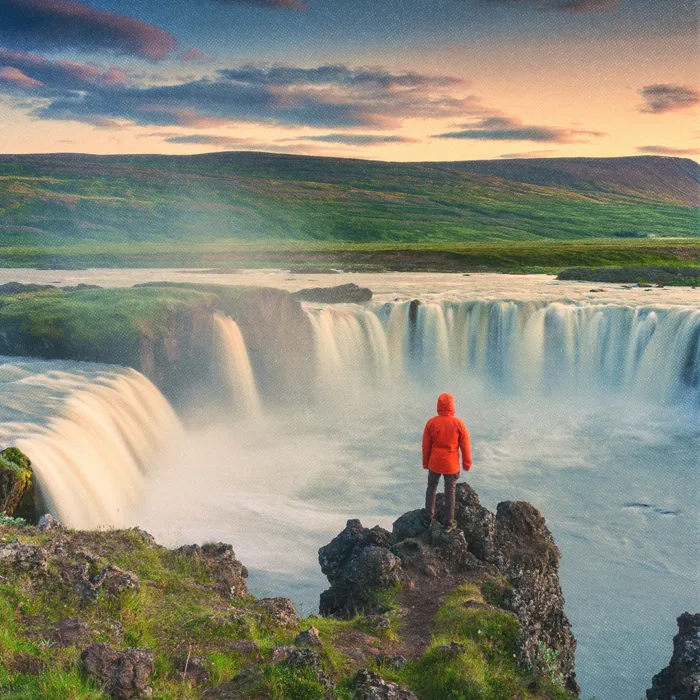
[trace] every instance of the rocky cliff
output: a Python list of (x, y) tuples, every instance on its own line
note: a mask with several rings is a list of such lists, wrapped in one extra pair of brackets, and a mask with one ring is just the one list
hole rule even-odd
[(527, 504), (503, 504), (496, 516), (481, 508), (473, 490), (460, 488), (460, 530), (447, 534), (438, 523), (427, 529), (417, 511), (398, 518), (392, 533), (353, 522), (321, 552), (321, 562), (333, 585), (322, 597), (322, 609), (335, 615), (300, 617), (288, 598), (254, 598), (247, 589), (247, 571), (229, 544), (213, 543), (166, 549), (140, 529), (84, 532), (65, 529), (50, 516), (41, 517), (37, 525), (0, 515), (0, 693), (10, 698), (89, 699), (156, 697), (165, 698), (312, 700), (440, 700), (448, 697), (475, 700), (570, 700), (574, 699), (573, 644), (556, 579), (558, 554), (540, 514)]
[(526, 502), (504, 502), (499, 504), (495, 514), (481, 506), (477, 495), (469, 485), (462, 483), (457, 486), (456, 531), (449, 534), (439, 522), (428, 525), (421, 510), (406, 513), (394, 522), (392, 533), (378, 527), (366, 530), (357, 519), (348, 521), (345, 530), (319, 552), (319, 562), (332, 587), (321, 595), (320, 608), (322, 613), (347, 618), (362, 612), (382, 613), (394, 602), (410, 601), (421, 606), (435, 606), (436, 601), (460, 585), (486, 581), (488, 603), (514, 615), (518, 622), (517, 656), (522, 665), (537, 673), (544, 669), (574, 693), (579, 692), (575, 674), (575, 640), (566, 614), (558, 573), (561, 555), (540, 512)]
[(652, 687), (646, 691), (646, 700), (697, 700), (700, 696), (700, 614), (693, 614), (686, 612), (677, 619), (678, 632), (673, 641), (673, 652), (670, 664), (653, 678)]

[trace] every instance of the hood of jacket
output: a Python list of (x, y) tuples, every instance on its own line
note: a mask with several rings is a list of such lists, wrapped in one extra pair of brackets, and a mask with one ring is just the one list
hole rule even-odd
[(438, 415), (445, 416), (453, 416), (455, 413), (454, 399), (452, 395), (448, 393), (444, 393), (439, 396), (437, 404), (437, 409)]

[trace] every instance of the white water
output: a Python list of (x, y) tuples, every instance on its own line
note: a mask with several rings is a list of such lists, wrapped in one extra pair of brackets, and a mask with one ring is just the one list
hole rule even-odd
[(466, 381), (508, 394), (553, 395), (569, 392), (578, 396), (608, 391), (660, 403), (687, 402), (700, 408), (700, 308), (666, 308), (501, 301), (477, 302), (436, 302), (419, 305), (411, 322), (409, 302), (388, 303), (369, 308), (350, 305), (309, 308), (319, 356), (319, 385), (322, 391), (336, 392), (349, 384), (389, 386), (393, 382), (410, 379), (429, 386)]
[[(116, 521), (139, 524), (169, 544), (216, 539), (232, 542), (240, 558), (251, 567), (254, 593), (291, 595), (309, 612), (325, 585), (315, 554), (353, 516), (389, 527), (396, 515), (421, 504), (424, 486), (418, 447), (423, 423), (433, 413), (436, 394), (450, 389), (473, 435), (475, 466), (468, 478), (488, 508), (505, 499), (527, 499), (543, 511), (563, 553), (562, 581), (579, 646), (578, 671), (585, 699), (594, 694), (599, 700), (639, 700), (654, 674), (668, 662), (676, 615), (700, 607), (698, 552), (700, 429), (698, 418), (700, 310), (692, 306), (630, 307), (617, 305), (510, 302), (446, 302), (431, 298), (410, 322), (407, 302), (308, 308), (318, 350), (316, 387), (310, 387), (307, 407), (287, 413), (263, 413), (243, 338), (224, 318), (218, 320), (221, 366), (231, 391), (232, 411), (211, 414), (208, 426), (165, 440), (160, 457), (149, 458), (145, 471), (128, 467), (135, 445), (114, 450), (120, 461), (93, 470), (89, 459), (68, 470), (59, 450), (47, 457), (72, 485), (65, 497), (85, 479), (110, 484), (109, 497), (120, 501), (101, 510), (120, 514)], [(109, 403), (117, 412), (122, 437), (145, 426), (129, 427), (105, 386), (123, 394), (122, 370), (63, 375), (57, 383), (46, 368), (8, 398), (2, 429), (11, 439), (35, 385), (46, 385), (37, 413), (60, 418), (51, 438), (69, 454), (77, 440), (95, 446), (81, 431)], [(101, 398), (85, 413), (70, 410), (75, 392), (94, 394)], [(31, 428), (21, 444), (33, 458), (43, 430)], [(132, 405), (127, 400), (123, 409), (131, 415), (151, 394), (150, 389)], [(6, 366), (7, 387), (17, 382), (15, 362)], [(76, 500), (57, 503), (59, 514), (81, 506)], [(103, 477), (102, 471), (124, 475), (116, 485)], [(91, 512), (92, 523), (105, 517), (97, 506)], [(103, 425), (88, 428), (97, 436)]]
[(230, 393), (232, 410), (239, 411), (244, 417), (259, 417), (262, 413), (260, 398), (244, 339), (239, 326), (229, 317), (215, 315), (214, 319), (218, 338), (216, 349), (220, 365)]
[(181, 425), (170, 405), (151, 382), (134, 370), (80, 363), (34, 361), (0, 357), (0, 443), (15, 444), (30, 456), (44, 496), (53, 512), (64, 522), (75, 528), (90, 528), (121, 525), (142, 497), (146, 472), (167, 441), (180, 439)]

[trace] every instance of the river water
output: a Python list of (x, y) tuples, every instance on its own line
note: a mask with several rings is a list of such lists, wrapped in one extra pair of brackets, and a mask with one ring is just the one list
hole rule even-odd
[[(567, 611), (578, 639), (577, 670), (586, 700), (640, 700), (655, 673), (668, 663), (677, 614), (700, 607), (699, 535), (700, 393), (697, 331), (700, 327), (700, 290), (623, 289), (618, 285), (560, 283), (547, 276), (462, 275), (297, 275), (276, 271), (215, 275), (173, 270), (42, 271), (0, 271), (0, 281), (88, 283), (116, 286), (160, 279), (255, 284), (294, 288), (356, 281), (378, 292), (369, 305), (308, 306), (318, 347), (317, 379), (301, 409), (280, 408), (273, 396), (258, 396), (238, 329), (219, 318), (224, 365), (232, 376), (234, 411), (214, 414), (207, 406), (192, 407), (182, 431), (155, 388), (136, 372), (72, 363), (7, 360), (1, 367), (0, 443), (17, 433), (23, 447), (41, 463), (40, 473), (70, 473), (75, 441), (90, 441), (90, 415), (118, 428), (108, 435), (129, 434), (128, 416), (140, 410), (143, 434), (123, 451), (131, 461), (149, 436), (160, 435), (161, 446), (134, 470), (111, 463), (89, 491), (91, 508), (80, 515), (83, 524), (139, 524), (167, 544), (217, 539), (233, 543), (239, 557), (250, 567), (253, 593), (291, 596), (304, 611), (313, 612), (325, 583), (316, 561), (316, 550), (342, 529), (348, 517), (388, 527), (398, 514), (421, 505), (425, 475), (420, 467), (419, 438), (439, 392), (451, 391), (473, 437), (474, 469), (465, 476), (489, 509), (502, 500), (528, 500), (543, 512), (563, 554), (561, 576)], [(56, 489), (60, 514), (69, 520), (81, 507)], [(102, 491), (119, 490), (122, 470), (126, 495), (111, 503)], [(422, 299), (413, 319), (405, 299)], [(77, 469), (84, 483), (90, 467), (80, 460)]]

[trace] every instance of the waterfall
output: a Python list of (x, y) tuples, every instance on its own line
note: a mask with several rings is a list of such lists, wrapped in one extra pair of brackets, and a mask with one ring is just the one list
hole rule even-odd
[(527, 392), (545, 395), (563, 392), (617, 391), (660, 402), (689, 401), (700, 408), (700, 310), (688, 307), (636, 307), (602, 304), (478, 301), (470, 302), (396, 302), (370, 306), (355, 305), (306, 307), (315, 331), (319, 387), (337, 390), (351, 381), (370, 386), (392, 380), (444, 386), (466, 381), (506, 393)]
[(243, 336), (239, 327), (231, 318), (219, 315), (214, 316), (217, 334), (221, 368), (235, 408), (246, 417), (253, 417), (261, 415), (262, 411), (260, 399), (252, 367)]
[(99, 526), (119, 526), (142, 495), (144, 475), (167, 442), (178, 437), (181, 430), (180, 422), (167, 401), (151, 382), (135, 370), (106, 367), (89, 371), (66, 372), (53, 369), (57, 363), (8, 362), (0, 365), (0, 386), (3, 390), (3, 409), (0, 413), (0, 441), (14, 444), (30, 456), (41, 491), (50, 509), (64, 523), (77, 528), (93, 528)]

